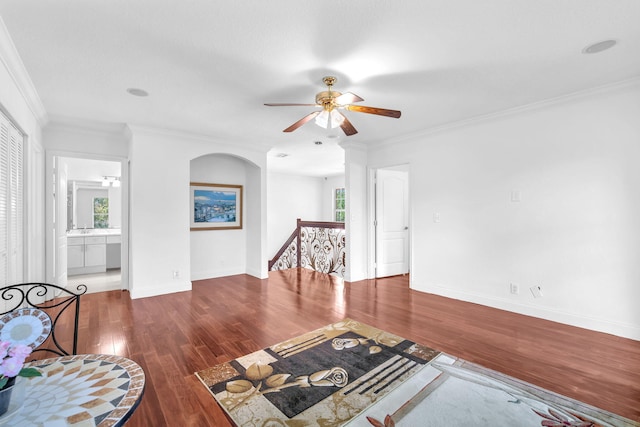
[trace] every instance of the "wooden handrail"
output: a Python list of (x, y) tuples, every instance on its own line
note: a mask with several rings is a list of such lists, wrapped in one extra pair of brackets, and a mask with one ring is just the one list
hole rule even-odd
[(276, 254), (273, 259), (270, 260), (268, 266), (269, 271), (277, 261), (284, 253), (289, 246), (293, 241), (293, 240), (297, 238), (299, 234), (298, 229), (296, 228), (291, 235), (280, 249)]
[(303, 221), (298, 218), (298, 228), (305, 227), (331, 228), (345, 228), (345, 224), (342, 222), (334, 222), (312, 221)]

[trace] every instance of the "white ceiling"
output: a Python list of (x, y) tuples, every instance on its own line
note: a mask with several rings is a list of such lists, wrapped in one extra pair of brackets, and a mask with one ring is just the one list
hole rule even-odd
[(121, 177), (121, 166), (120, 162), (106, 161), (92, 159), (72, 158), (67, 157), (63, 159), (67, 165), (67, 179), (70, 181), (76, 180), (87, 181), (102, 181), (105, 176), (114, 177)]
[[(80, 119), (173, 129), (272, 150), (269, 159), (270, 170), (321, 176), (339, 173), (344, 165), (340, 141), (374, 144), (415, 134), (447, 124), (640, 76), (640, 0), (328, 0), (315, 2), (295, 0), (248, 1), (178, 0), (57, 0), (1, 0), (0, 14), (50, 117)], [(346, 138), (339, 129), (329, 132), (309, 123), (291, 134), (281, 131), (311, 111), (313, 107), (265, 107), (264, 102), (312, 103), (325, 75), (337, 75), (336, 90), (353, 92), (364, 98), (363, 105), (402, 110), (400, 120), (353, 112), (345, 113), (360, 133)], [(608, 39), (618, 40), (616, 47), (593, 56), (580, 53), (586, 45)], [(147, 98), (134, 97), (125, 90), (134, 87), (150, 92)], [(288, 153), (288, 158), (276, 158), (274, 153)]]

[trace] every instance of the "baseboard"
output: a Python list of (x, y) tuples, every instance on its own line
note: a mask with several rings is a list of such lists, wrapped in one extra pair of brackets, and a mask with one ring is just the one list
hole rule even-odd
[(121, 290), (121, 284), (118, 283), (114, 285), (105, 285), (93, 284), (87, 285), (87, 294), (100, 292), (104, 292), (116, 290)]
[(259, 279), (264, 279), (268, 278), (268, 271), (266, 270), (262, 271), (258, 269), (247, 268), (246, 274), (255, 277)]
[(130, 291), (131, 298), (134, 299), (150, 297), (167, 294), (192, 290), (192, 285), (191, 281), (186, 281), (183, 280), (179, 281), (171, 282), (168, 284), (156, 285), (152, 287), (147, 287), (131, 286)]
[(241, 274), (244, 274), (245, 272), (243, 268), (239, 268), (235, 268), (221, 269), (215, 269), (199, 271), (191, 273), (191, 278), (193, 281), (200, 280), (204, 280), (214, 278), (223, 277)]
[(430, 287), (426, 292), (463, 301), (479, 304), (490, 307), (538, 318), (604, 333), (606, 333), (629, 339), (640, 341), (640, 327), (630, 324), (620, 322), (616, 322), (568, 313), (541, 307), (517, 303), (503, 299), (491, 298), (479, 295), (456, 291), (443, 287)]

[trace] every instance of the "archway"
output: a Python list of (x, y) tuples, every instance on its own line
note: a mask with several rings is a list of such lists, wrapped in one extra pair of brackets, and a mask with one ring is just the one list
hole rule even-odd
[(203, 229), (190, 231), (190, 272), (191, 280), (197, 280), (245, 273), (263, 278), (267, 273), (263, 247), (261, 210), (263, 201), (261, 171), (259, 167), (246, 159), (228, 154), (215, 153), (193, 158), (190, 163), (190, 182), (242, 186), (243, 197), (239, 206), (242, 210), (242, 228), (228, 229)]

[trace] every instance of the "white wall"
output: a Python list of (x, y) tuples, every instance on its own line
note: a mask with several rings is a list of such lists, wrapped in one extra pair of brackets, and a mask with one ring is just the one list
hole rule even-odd
[[(370, 167), (402, 163), (411, 163), (412, 268), (411, 285), (415, 289), (487, 305), (640, 340), (640, 264), (637, 260), (640, 250), (640, 139), (640, 81), (629, 83), (563, 99), (374, 149), (369, 154)], [(542, 286), (544, 297), (534, 299), (528, 287)], [(519, 295), (509, 294), (510, 283), (519, 284)], [(433, 215), (440, 213), (441, 222), (433, 223)]]
[[(245, 216), (244, 234), (245, 260), (240, 269), (237, 263), (232, 266), (234, 272), (246, 273), (262, 278), (267, 277), (266, 232), (266, 153), (191, 135), (136, 127), (112, 126), (97, 124), (55, 122), (45, 129), (46, 150), (52, 154), (85, 156), (107, 160), (122, 158), (123, 190), (130, 201), (128, 209), (130, 220), (127, 228), (123, 221), (123, 251), (128, 246), (130, 253), (125, 256), (128, 263), (128, 281), (132, 299), (191, 289), (191, 240), (189, 228), (189, 189), (191, 160), (213, 152), (245, 158), (245, 209), (254, 214)], [(194, 280), (209, 275), (212, 271), (198, 268)], [(124, 241), (125, 236), (131, 237), (127, 246)], [(178, 271), (178, 277), (174, 278), (173, 271)], [(126, 158), (132, 163), (128, 169)]]
[(329, 221), (323, 217), (323, 200), (326, 196), (323, 191), (324, 178), (299, 176), (273, 173), (268, 173), (268, 179), (267, 190), (268, 194), (267, 199), (267, 211), (268, 259), (274, 257), (278, 251), (296, 228), (298, 218), (307, 221)]
[(346, 192), (345, 211), (346, 257), (345, 280), (351, 282), (366, 279), (368, 274), (367, 262), (369, 257), (368, 244), (369, 244), (368, 225), (372, 223), (368, 205), (367, 160), (367, 145), (347, 142), (342, 145), (345, 150), (345, 184)]
[(70, 157), (83, 157), (95, 159), (117, 161), (128, 156), (128, 131), (124, 125), (107, 124), (75, 120), (56, 120), (49, 122), (44, 130), (44, 144), (47, 151), (66, 154)]
[[(257, 151), (203, 137), (143, 128), (132, 127), (130, 156), (131, 166), (130, 185), (131, 197), (131, 292), (133, 298), (163, 294), (191, 289), (191, 236), (189, 220), (189, 183), (191, 179), (191, 160), (210, 154), (227, 154), (245, 159), (253, 167), (247, 167), (245, 194), (246, 258), (244, 272), (262, 278), (267, 277), (266, 232), (266, 152)], [(173, 271), (178, 271), (178, 277), (174, 277)]]
[[(251, 214), (246, 207), (246, 201), (243, 200), (243, 228), (231, 230), (199, 230), (190, 232), (191, 269), (191, 280), (197, 280), (245, 273), (247, 264), (246, 259), (247, 244), (246, 217)], [(247, 168), (252, 167), (246, 161), (227, 155), (218, 155), (214, 154), (200, 157), (191, 161), (190, 182), (243, 185), (243, 195), (246, 195), (247, 175)]]
[(122, 187), (108, 187), (109, 207), (109, 228), (122, 228)]
[(266, 167), (266, 153), (259, 153), (252, 156), (256, 161), (253, 166), (247, 168), (247, 183), (245, 196), (246, 204), (246, 209), (249, 214), (245, 216), (245, 226), (247, 231), (246, 272), (248, 274), (263, 279), (268, 278), (267, 230), (267, 190)]
[(343, 173), (341, 175), (324, 178), (322, 193), (322, 221), (335, 221), (334, 214), (334, 191), (338, 188), (345, 188), (345, 177)]

